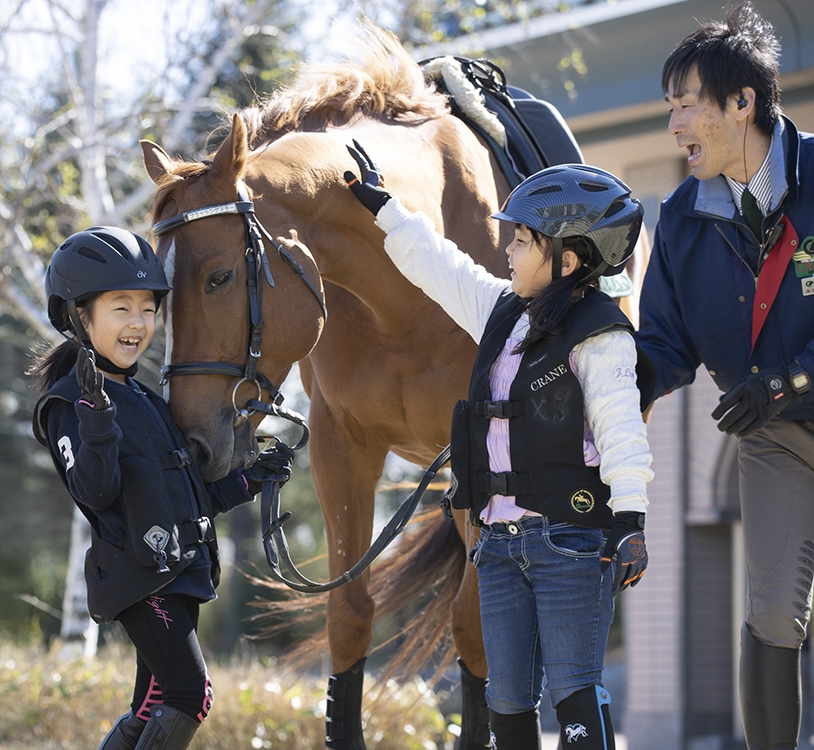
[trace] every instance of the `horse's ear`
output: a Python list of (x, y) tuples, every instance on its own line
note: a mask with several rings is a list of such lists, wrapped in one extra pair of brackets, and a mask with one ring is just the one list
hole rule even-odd
[(232, 119), (232, 127), (230, 133), (223, 142), (214, 156), (210, 173), (210, 179), (216, 180), (225, 179), (235, 184), (242, 174), (247, 160), (248, 146), (245, 124), (239, 114), (235, 113)]
[(145, 167), (150, 178), (158, 185), (161, 178), (173, 171), (172, 167), (173, 161), (160, 146), (147, 140), (140, 140), (140, 145), (142, 149)]

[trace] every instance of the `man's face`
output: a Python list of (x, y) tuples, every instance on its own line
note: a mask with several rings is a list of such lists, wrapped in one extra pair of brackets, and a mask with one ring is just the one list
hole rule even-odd
[(744, 144), (744, 121), (737, 116), (736, 96), (732, 96), (723, 111), (716, 102), (701, 97), (701, 81), (694, 66), (688, 74), (681, 91), (675, 90), (675, 83), (671, 82), (665, 98), (669, 106), (670, 118), (668, 128), (670, 133), (675, 136), (677, 145), (688, 152), (688, 162), (693, 176), (700, 180), (712, 178), (722, 174), (744, 183), (746, 179), (743, 148)]

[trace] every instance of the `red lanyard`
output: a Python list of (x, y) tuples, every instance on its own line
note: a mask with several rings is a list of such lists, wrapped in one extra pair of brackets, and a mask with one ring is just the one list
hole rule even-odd
[(778, 243), (769, 253), (761, 267), (758, 276), (753, 308), (752, 325), (752, 351), (778, 292), (780, 286), (791, 258), (798, 246), (798, 237), (796, 231), (786, 215), (782, 215), (780, 221), (785, 227)]

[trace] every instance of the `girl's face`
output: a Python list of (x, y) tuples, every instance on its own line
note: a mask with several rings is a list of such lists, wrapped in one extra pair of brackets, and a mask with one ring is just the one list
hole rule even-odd
[(541, 245), (535, 241), (529, 228), (525, 225), (515, 224), (515, 237), (506, 249), (511, 275), (511, 285), (512, 291), (522, 298), (531, 298), (536, 296), (549, 285), (552, 279), (552, 256), (549, 248)]
[[(153, 292), (148, 290), (122, 290), (105, 292), (95, 299), (85, 326), (91, 341), (96, 351), (124, 370), (133, 365), (148, 346), (155, 332), (157, 306)], [(124, 380), (124, 376), (110, 376), (118, 380)]]

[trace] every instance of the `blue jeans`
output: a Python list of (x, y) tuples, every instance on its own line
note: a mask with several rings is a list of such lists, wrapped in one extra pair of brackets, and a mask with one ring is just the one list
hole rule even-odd
[(506, 714), (520, 713), (537, 708), (541, 698), (544, 680), (554, 706), (578, 690), (601, 683), (605, 651), (614, 609), (612, 594), (613, 567), (603, 576), (600, 570), (600, 558), (606, 536), (601, 530), (580, 527), (542, 517), (525, 517), (515, 522), (482, 526), (480, 539), (469, 555), (478, 570), (482, 625), (488, 668), (487, 704), (496, 712)]

